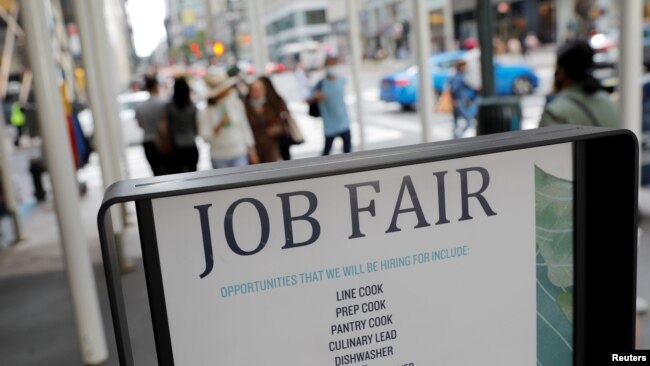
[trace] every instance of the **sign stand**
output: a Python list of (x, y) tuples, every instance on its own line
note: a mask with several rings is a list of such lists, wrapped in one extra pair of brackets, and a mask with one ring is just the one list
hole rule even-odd
[[(120, 365), (134, 365), (110, 215), (111, 205), (135, 201), (159, 365), (215, 364), (389, 364), (424, 365), (437, 361), (451, 365), (471, 364), (476, 359), (499, 359), (504, 366), (543, 361), (556, 365), (586, 365), (611, 359), (611, 353), (633, 350), (635, 320), (638, 148), (635, 136), (627, 130), (566, 126), (489, 135), (468, 139), (269, 164), (124, 181), (109, 186), (97, 217)], [(607, 308), (600, 300), (609, 293)], [(254, 345), (256, 352), (245, 352)]]

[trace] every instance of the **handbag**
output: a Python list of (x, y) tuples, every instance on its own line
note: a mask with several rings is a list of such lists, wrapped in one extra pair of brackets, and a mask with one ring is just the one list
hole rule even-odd
[(451, 94), (451, 90), (448, 88), (446, 88), (441, 95), (435, 107), (435, 111), (439, 113), (452, 113), (453, 111), (453, 99)]
[(308, 112), (309, 116), (314, 117), (320, 117), (320, 112), (318, 104), (318, 102), (309, 102), (309, 110)]
[(287, 128), (288, 136), (292, 145), (296, 145), (304, 143), (304, 137), (295, 120), (288, 114), (285, 119)]
[[(312, 102), (308, 102), (309, 108), (308, 112), (309, 116), (314, 117), (319, 117), (321, 116), (319, 106), (319, 102), (317, 101), (310, 101)], [(314, 89), (314, 91), (320, 91), (322, 87), (323, 80), (321, 79), (316, 85)]]
[(163, 115), (163, 117), (158, 123), (157, 129), (157, 133), (154, 140), (154, 144), (159, 154), (164, 155), (169, 155), (172, 153), (173, 149), (171, 138), (169, 122), (167, 117)]

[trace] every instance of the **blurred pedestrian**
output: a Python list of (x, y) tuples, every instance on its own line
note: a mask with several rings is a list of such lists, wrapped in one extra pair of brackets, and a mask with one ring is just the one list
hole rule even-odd
[[(453, 132), (454, 138), (460, 138), (468, 128), (475, 124), (475, 118), (477, 111), (477, 105), (476, 101), (478, 96), (478, 91), (467, 83), (466, 77), (466, 73), (467, 64), (465, 60), (461, 59), (455, 63), (456, 73), (449, 80), (449, 87), (453, 104), (453, 114), (454, 130)], [(458, 123), (461, 117), (464, 121), (462, 126)]]
[(249, 92), (245, 99), (245, 104), (247, 116), (254, 136), (256, 149), (260, 162), (274, 162), (282, 159), (280, 148), (279, 137), (285, 133), (282, 120), (279, 114), (276, 110), (276, 106), (271, 105), (267, 97), (268, 93), (267, 88), (262, 80), (258, 79), (250, 84)]
[(557, 57), (554, 84), (555, 95), (550, 97), (542, 115), (539, 126), (541, 127), (560, 124), (571, 124), (592, 126), (613, 127), (619, 127), (617, 106), (611, 100), (600, 83), (592, 74), (594, 63), (593, 59), (594, 51), (586, 41), (571, 41), (560, 47), (557, 53)]
[(344, 99), (345, 93), (345, 79), (336, 73), (335, 66), (337, 63), (337, 58), (330, 55), (325, 59), (325, 77), (318, 82), (314, 88), (308, 102), (317, 101), (324, 127), (325, 143), (322, 155), (329, 155), (335, 138), (340, 137), (343, 142), (343, 153), (349, 153), (352, 149), (350, 127), (350, 122)]
[(508, 52), (514, 55), (518, 55), (522, 54), (522, 45), (519, 39), (514, 37), (512, 37), (507, 40), (506, 46)]
[(309, 98), (311, 90), (309, 86), (309, 78), (304, 68), (304, 66), (301, 62), (297, 62), (294, 71), (294, 76), (296, 80), (297, 85), (300, 96), (303, 100)]
[(527, 50), (532, 51), (536, 50), (539, 46), (539, 40), (534, 31), (529, 31), (524, 40), (524, 44), (526, 45)]
[(225, 75), (208, 75), (205, 80), (208, 91), (207, 107), (199, 113), (199, 126), (200, 134), (210, 146), (211, 163), (214, 169), (220, 168), (241, 166), (258, 163), (254, 140), (243, 103), (234, 89), (237, 82), (236, 78)]
[(249, 92), (248, 87), (243, 75), (248, 71), (242, 70), (238, 67), (236, 63), (233, 63), (227, 70), (227, 74), (229, 77), (233, 77), (236, 81), (235, 85), (235, 89), (239, 97), (243, 100)]
[(197, 123), (197, 109), (191, 99), (191, 91), (189, 85), (184, 77), (177, 77), (174, 82), (173, 93), (171, 102), (167, 105), (166, 114), (170, 136), (173, 147), (173, 157), (171, 161), (170, 173), (176, 173), (196, 171), (199, 157), (198, 151), (195, 140), (198, 132)]
[(26, 123), (26, 118), (21, 103), (18, 101), (14, 101), (16, 102), (11, 103), (10, 108), (10, 124), (16, 128), (16, 135), (14, 141), (15, 146), (20, 146), (20, 139), (23, 134)]
[(297, 141), (293, 141), (289, 132), (291, 115), (285, 100), (282, 97), (277, 91), (269, 77), (265, 76), (261, 76), (259, 79), (264, 84), (266, 91), (266, 98), (267, 102), (265, 106), (270, 109), (271, 113), (281, 120), (283, 131), (277, 138), (281, 155), (283, 160), (291, 160), (290, 147), (294, 144), (298, 143)]
[(144, 132), (143, 143), (142, 143), (145, 155), (155, 177), (164, 174), (164, 170), (162, 167), (162, 155), (158, 150), (155, 142), (158, 137), (159, 131), (159, 126), (165, 113), (166, 103), (159, 96), (159, 87), (157, 79), (154, 75), (147, 75), (144, 80), (145, 90), (149, 92), (149, 98), (140, 104), (135, 109), (135, 119)]

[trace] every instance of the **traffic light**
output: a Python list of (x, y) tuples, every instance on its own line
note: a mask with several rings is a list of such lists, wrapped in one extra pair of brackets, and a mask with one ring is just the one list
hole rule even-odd
[(214, 55), (219, 57), (222, 56), (225, 50), (224, 44), (218, 41), (213, 44), (213, 49)]

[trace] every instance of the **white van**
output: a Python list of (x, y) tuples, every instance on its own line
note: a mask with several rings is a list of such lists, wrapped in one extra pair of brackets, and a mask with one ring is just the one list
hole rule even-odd
[(302, 63), (305, 70), (314, 70), (322, 68), (326, 55), (321, 43), (316, 41), (304, 41), (302, 42), (292, 43), (282, 46), (279, 62), (286, 65), (287, 69), (293, 70), (298, 63)]

